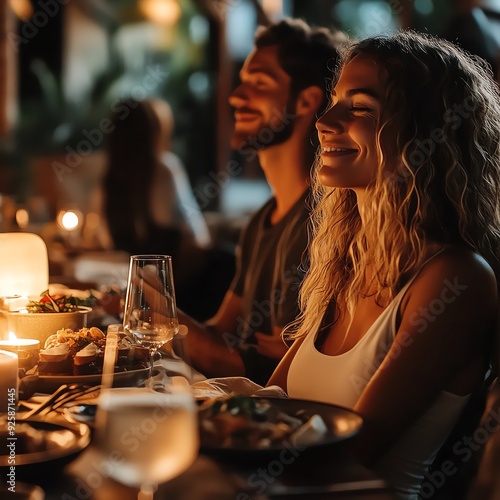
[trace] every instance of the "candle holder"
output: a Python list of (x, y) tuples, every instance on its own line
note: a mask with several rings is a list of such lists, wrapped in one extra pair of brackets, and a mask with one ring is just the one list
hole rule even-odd
[(37, 365), (39, 360), (40, 341), (36, 339), (20, 339), (14, 336), (15, 337), (8, 340), (0, 340), (0, 350), (12, 352), (18, 355), (18, 365), (19, 369), (24, 369), (25, 372)]
[(45, 313), (12, 312), (0, 311), (0, 338), (8, 340), (8, 332), (14, 332), (19, 339), (37, 339), (43, 349), (46, 339), (59, 330), (68, 328), (76, 331), (87, 326), (87, 317), (92, 308), (88, 307), (80, 306), (78, 311), (53, 313), (43, 312)]

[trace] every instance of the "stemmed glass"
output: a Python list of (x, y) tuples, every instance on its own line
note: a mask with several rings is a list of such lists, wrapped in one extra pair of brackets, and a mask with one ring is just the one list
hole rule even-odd
[[(171, 257), (167, 255), (133, 255), (130, 259), (129, 271), (123, 322), (124, 330), (139, 344), (149, 349), (150, 365), (152, 378), (154, 358), (159, 348), (173, 339), (179, 330), (179, 326), (176, 308), (175, 293)], [(152, 383), (150, 377), (150, 388)]]
[(96, 423), (95, 445), (106, 458), (107, 469), (109, 476), (123, 484), (139, 488), (138, 500), (152, 500), (158, 484), (174, 478), (190, 467), (197, 457), (199, 444), (197, 417), (197, 408), (188, 385), (171, 385), (166, 393), (153, 392), (138, 388), (128, 388), (108, 389), (101, 392)]

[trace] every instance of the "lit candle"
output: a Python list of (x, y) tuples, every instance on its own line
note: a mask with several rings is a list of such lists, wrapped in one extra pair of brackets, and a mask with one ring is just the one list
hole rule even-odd
[(0, 413), (14, 412), (16, 408), (18, 387), (18, 358), (17, 354), (7, 351), (0, 350)]
[(18, 339), (13, 332), (9, 332), (9, 340), (0, 340), (0, 349), (6, 351), (12, 352), (18, 355), (18, 362), (19, 368), (23, 368), (26, 370), (30, 369), (38, 363), (40, 347), (40, 341), (35, 339)]

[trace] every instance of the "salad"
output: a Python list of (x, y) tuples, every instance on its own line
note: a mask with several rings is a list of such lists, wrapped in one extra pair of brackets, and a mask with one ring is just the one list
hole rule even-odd
[(71, 295), (59, 294), (50, 295), (48, 290), (41, 293), (39, 301), (30, 301), (26, 307), (29, 313), (54, 313), (73, 312), (78, 311), (80, 306), (87, 306), (91, 307), (96, 303), (96, 299), (89, 291), (89, 296), (84, 299), (78, 298)]

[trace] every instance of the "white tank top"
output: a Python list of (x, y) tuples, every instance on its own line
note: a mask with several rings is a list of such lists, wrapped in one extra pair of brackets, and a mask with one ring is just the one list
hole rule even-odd
[[(315, 343), (317, 333), (306, 337), (292, 360), (287, 377), (287, 393), (292, 398), (311, 400), (353, 408), (365, 387), (380, 365), (387, 353), (396, 335), (397, 329), (397, 314), (404, 295), (414, 278), (412, 278), (400, 291), (355, 346), (348, 351), (339, 355), (326, 355), (317, 350)], [(442, 391), (432, 405), (377, 463), (373, 468), (394, 487), (401, 499), (416, 500), (427, 469), (453, 428), (471, 396), (459, 396), (448, 392)]]

